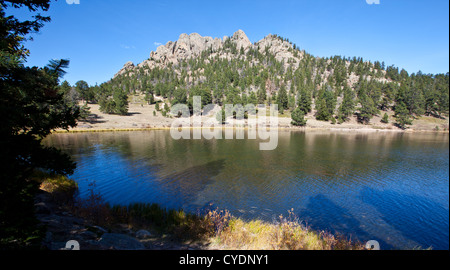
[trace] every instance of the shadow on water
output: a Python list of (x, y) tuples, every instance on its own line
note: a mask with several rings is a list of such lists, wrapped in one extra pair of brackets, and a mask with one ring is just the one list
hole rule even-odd
[(401, 194), (391, 190), (377, 190), (369, 188), (365, 188), (361, 192), (363, 202), (371, 205), (376, 208), (385, 222), (401, 232), (404, 237), (418, 243), (421, 248), (429, 248), (430, 246), (434, 249), (449, 249), (449, 211), (443, 206), (431, 200), (421, 196)]
[[(367, 240), (372, 240), (371, 235), (361, 228), (361, 223), (347, 210), (339, 206), (323, 195), (319, 194), (309, 199), (306, 209), (297, 214), (301, 218), (314, 230), (321, 231), (326, 231), (335, 234), (340, 234), (353, 240), (357, 240), (364, 244)], [(393, 247), (382, 240), (377, 240), (384, 249), (393, 249)]]
[(166, 193), (168, 197), (171, 197), (172, 202), (180, 205), (192, 203), (192, 198), (195, 198), (200, 195), (207, 186), (213, 183), (214, 179), (213, 178), (219, 174), (223, 170), (225, 163), (225, 159), (219, 159), (221, 160), (212, 161), (205, 164), (191, 167), (180, 172), (174, 173), (157, 180), (161, 187), (162, 191)]

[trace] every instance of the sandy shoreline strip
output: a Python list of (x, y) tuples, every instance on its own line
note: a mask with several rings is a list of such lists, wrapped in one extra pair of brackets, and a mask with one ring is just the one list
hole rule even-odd
[[(86, 121), (80, 121), (77, 127), (68, 130), (60, 129), (53, 131), (53, 133), (104, 132), (135, 131), (160, 130), (170, 130), (172, 122), (176, 119), (162, 116), (161, 112), (155, 110), (155, 105), (151, 105), (136, 103), (129, 104), (129, 112), (126, 116), (103, 114), (99, 109), (99, 105), (95, 104), (89, 104), (91, 115)], [(329, 122), (317, 121), (312, 112), (305, 117), (308, 119), (306, 127), (298, 127), (291, 125), (291, 118), (288, 116), (282, 116), (278, 117), (278, 125), (276, 128), (280, 131), (305, 131), (309, 132), (318, 131), (341, 132), (403, 132), (407, 133), (416, 132), (430, 132), (449, 133), (449, 118), (441, 119), (424, 116), (414, 120), (412, 125), (405, 130), (400, 129), (393, 124), (394, 119), (391, 111), (390, 116), (390, 123), (386, 124), (380, 122), (381, 118), (376, 116), (371, 119), (369, 125), (364, 125), (360, 124), (356, 121), (356, 117), (351, 118), (350, 121), (340, 124), (332, 124)], [(227, 129), (241, 129), (248, 130), (249, 126), (242, 126), (237, 125), (233, 126), (226, 124), (221, 126), (222, 130)], [(193, 126), (191, 125), (190, 129), (202, 128), (203, 129), (208, 129), (208, 127)], [(266, 124), (266, 128), (269, 130), (270, 126)]]

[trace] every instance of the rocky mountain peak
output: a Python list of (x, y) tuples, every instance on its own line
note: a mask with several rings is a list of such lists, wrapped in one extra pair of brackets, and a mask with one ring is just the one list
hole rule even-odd
[(188, 34), (184, 33), (180, 35), (178, 40), (174, 42), (171, 41), (164, 45), (159, 46), (155, 52), (152, 51), (150, 55), (150, 59), (156, 62), (165, 64), (170, 63), (177, 64), (179, 61), (200, 55), (202, 51), (211, 48), (214, 50), (218, 50), (222, 45), (222, 41), (219, 39), (214, 39), (211, 37), (202, 37), (199, 33), (194, 33)]
[(128, 71), (134, 69), (135, 67), (134, 63), (130, 61), (126, 62), (120, 71), (116, 74), (115, 74), (114, 78), (115, 77), (119, 75), (123, 74)]
[[(146, 67), (150, 69), (157, 67), (163, 67), (172, 64), (176, 65), (182, 61), (191, 58), (200, 56), (203, 51), (211, 49), (214, 52), (218, 52), (228, 40), (236, 44), (237, 50), (243, 49), (245, 53), (251, 48), (255, 48), (259, 47), (259, 50), (262, 54), (267, 46), (270, 52), (274, 55), (278, 61), (283, 61), (285, 65), (293, 58), (301, 58), (302, 55), (293, 56), (292, 44), (275, 35), (270, 34), (253, 45), (243, 30), (239, 29), (229, 37), (224, 35), (223, 39), (206, 36), (204, 37), (197, 33), (186, 34), (182, 32), (177, 41), (169, 41), (164, 45), (160, 45), (156, 50), (151, 52), (149, 59), (144, 61), (137, 66), (140, 67)], [(131, 62), (127, 62), (124, 66), (115, 76), (122, 74), (134, 68), (134, 66)], [(228, 59), (233, 56), (225, 53), (219, 56)]]
[(237, 44), (238, 49), (240, 49), (242, 47), (246, 50), (252, 46), (252, 44), (244, 32), (245, 31), (239, 30), (235, 32), (231, 38), (231, 40), (236, 42)]

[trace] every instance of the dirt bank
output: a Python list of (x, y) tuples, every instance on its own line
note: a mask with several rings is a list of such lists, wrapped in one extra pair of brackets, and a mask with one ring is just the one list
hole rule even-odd
[[(107, 114), (100, 112), (98, 104), (89, 104), (91, 115), (84, 121), (80, 121), (77, 127), (68, 130), (72, 132), (124, 130), (159, 129), (171, 128), (170, 127), (175, 118), (166, 117), (162, 116), (161, 112), (155, 110), (155, 105), (149, 105), (142, 103), (131, 103), (129, 106), (129, 114), (124, 116)], [(314, 116), (314, 111), (306, 115), (307, 121), (306, 127), (300, 128), (291, 125), (291, 120), (290, 115), (280, 115), (278, 119), (279, 121), (278, 127), (284, 129), (320, 130), (325, 129), (330, 130), (353, 131), (394, 131), (398, 132), (403, 130), (394, 125), (395, 120), (393, 116), (393, 112), (388, 112), (390, 123), (382, 123), (380, 115), (372, 118), (368, 125), (358, 124), (356, 117), (351, 117), (349, 121), (341, 124), (331, 124), (331, 122), (317, 121)], [(407, 132), (413, 132), (417, 131), (424, 132), (448, 132), (449, 128), (449, 118), (440, 119), (428, 116), (423, 116), (414, 120), (412, 125), (405, 130)], [(59, 130), (56, 132), (64, 132), (64, 130)]]

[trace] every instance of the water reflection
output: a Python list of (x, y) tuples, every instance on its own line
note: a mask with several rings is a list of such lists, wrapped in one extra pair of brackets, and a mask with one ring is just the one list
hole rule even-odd
[[(360, 220), (353, 215), (346, 209), (341, 207), (323, 195), (319, 194), (309, 199), (306, 209), (301, 211), (299, 214), (300, 217), (307, 217), (308, 219), (304, 220), (307, 224), (313, 228), (330, 232), (334, 234), (339, 234), (342, 232), (352, 232), (346, 236), (363, 242), (367, 242), (368, 240), (372, 240), (373, 235), (370, 234), (364, 230)], [(386, 243), (383, 239), (376, 239), (384, 250), (393, 248), (390, 244)], [(331, 226), (324, 226), (324, 224), (331, 224)]]
[[(443, 224), (439, 222), (449, 220), (449, 209), (431, 199), (420, 196), (403, 194), (390, 190), (386, 190), (382, 191), (369, 188), (366, 188), (361, 191), (363, 202), (374, 206), (380, 214), (383, 221), (390, 225), (401, 233), (405, 238), (410, 239), (416, 242), (419, 247), (426, 248), (430, 247), (430, 243), (435, 243), (432, 249), (449, 249), (448, 241), (445, 243), (439, 239), (449, 239), (449, 226), (448, 222)], [(402, 222), (394, 222), (399, 220)]]
[(180, 172), (174, 173), (160, 179), (155, 179), (162, 191), (172, 198), (173, 202), (179, 205), (183, 205), (183, 208), (189, 210), (189, 205), (191, 202), (192, 198), (196, 198), (201, 195), (201, 194), (207, 186), (212, 184), (214, 177), (218, 175), (224, 168), (224, 159), (213, 161), (203, 164), (205, 165), (194, 166)]
[(78, 166), (73, 178), (79, 182), (81, 194), (87, 189), (87, 182), (95, 181), (99, 191), (110, 203), (155, 202), (171, 208), (181, 208), (194, 211), (212, 202), (218, 207), (230, 210), (233, 214), (246, 218), (260, 218), (271, 221), (280, 214), (286, 214), (288, 209), (294, 208), (296, 214), (315, 228), (345, 233), (363, 241), (374, 239), (379, 241), (384, 248), (412, 248), (418, 245), (425, 247), (448, 248), (449, 170), (448, 134), (431, 133), (388, 133), (302, 132), (280, 131), (278, 146), (274, 151), (259, 151), (259, 140), (173, 140), (168, 131), (144, 131), (140, 132), (119, 132), (64, 134), (55, 134), (46, 139), (46, 143), (62, 149), (72, 155)]

